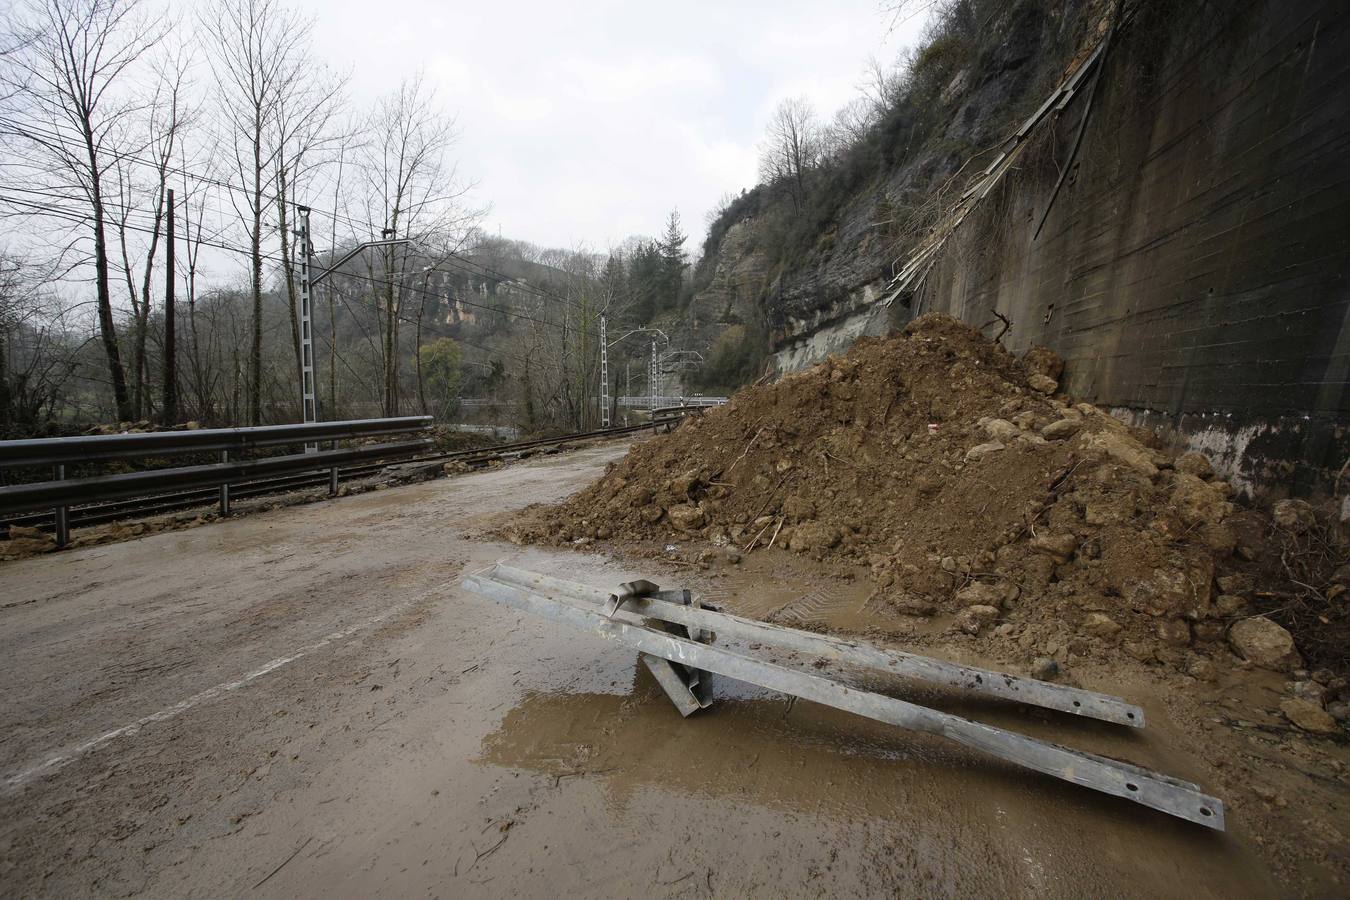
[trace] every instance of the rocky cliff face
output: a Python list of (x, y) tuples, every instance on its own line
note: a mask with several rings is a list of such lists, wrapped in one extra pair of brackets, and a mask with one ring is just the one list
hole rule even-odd
[[(998, 143), (1017, 126), (992, 126), (1039, 104), (1048, 93), (1028, 94), (1049, 65), (1071, 70), (1075, 54), (1050, 62), (1038, 56), (1064, 25), (1027, 3), (1002, 26), (1003, 38), (956, 74), (943, 89), (950, 113), (938, 137), (847, 198), (808, 254), (777, 272), (759, 298), (780, 370), (796, 370), (845, 347), (860, 334), (882, 332), (920, 312), (946, 311), (980, 328), (995, 323), (996, 311), (1013, 322), (1003, 342), (1013, 349), (1046, 344), (1067, 359), (1066, 388), (1126, 418), (1172, 428), (1178, 442), (1209, 452), (1247, 488), (1311, 493), (1328, 490), (1350, 447), (1346, 385), (1350, 364), (1350, 303), (1344, 275), (1350, 244), (1343, 222), (1350, 221), (1350, 101), (1340, 63), (1350, 49), (1350, 14), (1334, 1), (1300, 4), (1296, 14), (1274, 0), (1228, 8), (1189, 1), (1142, 5), (1127, 15), (1103, 60), (1098, 90), (1081, 89), (1033, 135), (1013, 169), (967, 216), (933, 259), (917, 292), (888, 307), (879, 302), (897, 261), (921, 242), (919, 225), (942, 214), (989, 157), (972, 152)], [(732, 269), (756, 222), (746, 222), (735, 242), (724, 241), (717, 267)], [(1070, 159), (1079, 124), (1091, 106), (1084, 141)], [(1087, 47), (1105, 30), (1101, 21), (1087, 32)]]

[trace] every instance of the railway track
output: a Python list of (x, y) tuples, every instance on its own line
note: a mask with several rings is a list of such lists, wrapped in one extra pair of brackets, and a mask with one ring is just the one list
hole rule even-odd
[[(577, 441), (620, 436), (674, 423), (678, 416), (653, 423), (583, 432), (466, 450), (432, 454), (383, 463), (372, 463), (338, 468), (338, 482), (349, 482), (372, 476), (392, 466), (403, 468), (458, 460), (474, 467), (483, 467), (496, 460), (527, 456), (539, 451)], [(84, 527), (208, 506), (218, 502), (218, 488), (204, 488), (75, 506), (69, 509), (70, 527)], [(231, 502), (331, 484), (327, 470), (231, 483), (229, 489)], [(55, 515), (51, 511), (3, 518), (0, 523), (5, 528), (11, 525), (34, 527), (51, 532), (55, 527)]]

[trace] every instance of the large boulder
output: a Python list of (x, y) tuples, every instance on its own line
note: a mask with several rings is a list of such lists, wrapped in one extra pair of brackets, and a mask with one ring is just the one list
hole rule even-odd
[(1296, 649), (1292, 635), (1284, 628), (1268, 618), (1258, 616), (1237, 621), (1229, 629), (1228, 638), (1230, 645), (1239, 656), (1257, 666), (1277, 671), (1290, 671), (1303, 663)]

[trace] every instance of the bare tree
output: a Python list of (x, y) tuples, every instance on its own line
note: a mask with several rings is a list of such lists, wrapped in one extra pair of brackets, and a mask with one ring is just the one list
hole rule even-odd
[(82, 202), (89, 209), (89, 229), (85, 238), (91, 242), (99, 330), (118, 416), (127, 420), (135, 414), (118, 343), (112, 300), (108, 238), (107, 175), (110, 167), (130, 149), (117, 143), (129, 133), (128, 122), (143, 106), (128, 89), (135, 65), (164, 35), (168, 25), (151, 23), (140, 11), (140, 0), (28, 0), (16, 17), (22, 38), (6, 69), (6, 92), (17, 113), (6, 125), (10, 137), (22, 145), (32, 163), (27, 183), (40, 185), (50, 199)]
[[(200, 21), (217, 84), (223, 141), (233, 149), (232, 166), (244, 183), (243, 204), (237, 208), (245, 222), (251, 262), (251, 313), (248, 360), (247, 418), (252, 425), (262, 423), (263, 252), (264, 212), (276, 198), (276, 166), (282, 148), (275, 138), (278, 133), (278, 115), (307, 58), (310, 24), (277, 0), (217, 0), (204, 9)], [(238, 204), (239, 194), (230, 194)]]
[[(459, 181), (454, 164), (446, 158), (457, 137), (454, 117), (437, 110), (434, 90), (426, 86), (420, 73), (379, 102), (368, 126), (368, 140), (362, 153), (367, 222), (381, 223), (386, 232), (419, 243), (461, 241), (482, 214), (464, 204), (470, 186)], [(406, 295), (412, 291), (410, 264), (416, 252), (404, 247), (390, 247), (380, 254), (382, 265), (372, 280), (378, 283), (382, 338), (384, 415), (398, 415), (400, 358), (399, 330)]]
[(821, 134), (813, 108), (803, 96), (782, 101), (772, 115), (764, 141), (761, 145), (760, 166), (760, 177), (766, 184), (787, 184), (795, 206), (800, 211), (805, 199), (805, 183), (808, 172), (817, 164), (821, 151)]

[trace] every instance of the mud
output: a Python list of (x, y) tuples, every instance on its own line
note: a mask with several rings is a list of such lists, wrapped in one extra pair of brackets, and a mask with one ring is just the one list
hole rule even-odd
[[(458, 590), (460, 572), (508, 556), (518, 564), (605, 586), (638, 575), (697, 588), (732, 609), (775, 609), (813, 591), (825, 600), (796, 607), (828, 626), (858, 609), (857, 585), (798, 555), (775, 575), (773, 551), (734, 576), (636, 559), (530, 550), (468, 539), (527, 504), (554, 500), (594, 479), (624, 448), (609, 444), (556, 458), (13, 563), (0, 568), (0, 666), (10, 690), (0, 697), (0, 880), (7, 896), (603, 896), (1262, 896), (1334, 894), (1345, 876), (1344, 755), (1253, 719), (1249, 729), (1205, 726), (1217, 712), (1248, 719), (1247, 700), (1214, 709), (1176, 694), (1154, 671), (1078, 677), (1144, 704), (1151, 726), (1141, 733), (881, 682), (871, 686), (1202, 782), (1229, 801), (1231, 832), (1220, 835), (944, 744), (719, 679), (719, 705), (685, 721), (659, 696), (624, 648), (552, 627)], [(1252, 784), (1273, 789), (1269, 803), (1252, 795)]]

